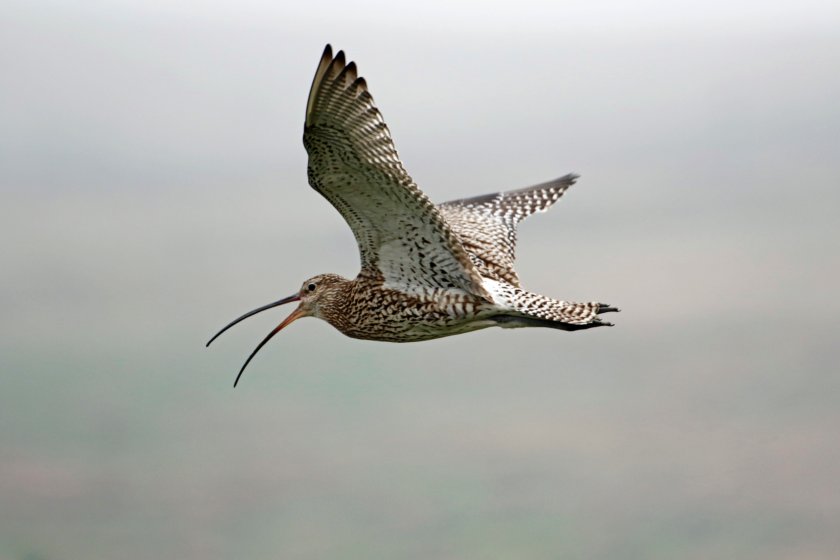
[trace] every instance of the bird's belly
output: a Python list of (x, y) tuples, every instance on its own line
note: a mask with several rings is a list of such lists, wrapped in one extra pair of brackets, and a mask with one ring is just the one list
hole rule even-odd
[(443, 305), (438, 305), (429, 303), (399, 307), (372, 307), (360, 322), (354, 321), (339, 328), (346, 335), (354, 338), (394, 342), (410, 342), (427, 340), (469, 332), (493, 326), (495, 322), (486, 318), (493, 313), (476, 302), (465, 302), (461, 301)]

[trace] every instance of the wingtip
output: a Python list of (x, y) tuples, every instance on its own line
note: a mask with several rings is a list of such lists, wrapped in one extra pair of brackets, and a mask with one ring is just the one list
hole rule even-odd
[(352, 87), (357, 77), (357, 70), (355, 62), (351, 61), (343, 68), (335, 79), (336, 83), (341, 83), (345, 87)]
[(325, 47), (314, 76), (307, 101), (306, 110), (305, 126), (310, 125), (310, 117), (314, 108), (315, 98), (321, 81), (329, 70), (333, 62), (332, 47), (328, 42)]

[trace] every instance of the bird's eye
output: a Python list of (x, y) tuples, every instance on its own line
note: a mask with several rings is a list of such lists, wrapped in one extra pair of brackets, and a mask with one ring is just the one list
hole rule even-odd
[(311, 292), (315, 291), (316, 287), (316, 284), (312, 283), (311, 283), (307, 285), (307, 290)]

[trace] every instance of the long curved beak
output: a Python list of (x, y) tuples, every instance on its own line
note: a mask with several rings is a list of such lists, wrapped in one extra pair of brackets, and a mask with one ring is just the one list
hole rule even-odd
[(266, 310), (288, 303), (300, 300), (300, 296), (296, 294), (263, 306), (262, 306), (247, 313), (232, 321), (224, 327), (206, 343), (206, 348), (217, 338), (228, 329), (242, 321), (254, 315)]
[[(306, 315), (305, 310), (298, 306), (287, 318), (268, 334), (265, 338), (250, 355), (240, 370), (234, 383), (235, 388), (244, 370), (255, 355), (275, 334), (297, 319)], [(207, 348), (217, 337), (236, 324), (258, 313), (284, 304), (296, 301), (300, 301), (300, 296), (295, 294), (251, 311), (243, 315), (231, 322), (223, 328), (206, 343)]]
[(270, 332), (249, 356), (238, 373), (234, 383), (234, 388), (235, 388), (244, 370), (255, 355), (275, 334), (297, 319), (306, 315), (305, 311), (300, 307), (298, 307), (281, 323)]

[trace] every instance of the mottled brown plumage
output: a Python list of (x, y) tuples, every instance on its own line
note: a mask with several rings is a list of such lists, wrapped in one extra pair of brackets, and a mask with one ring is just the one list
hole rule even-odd
[(328, 44), (315, 73), (307, 104), (303, 140), (309, 156), (308, 175), (311, 186), (322, 195), (343, 215), (357, 239), (362, 269), (353, 281), (334, 274), (322, 274), (305, 281), (298, 293), (245, 314), (222, 329), (209, 343), (237, 322), (267, 309), (298, 300), (300, 306), (259, 344), (242, 367), (239, 376), (256, 353), (274, 334), (299, 317), (314, 316), (325, 320), (349, 337), (394, 342), (411, 342), (458, 334), (493, 326), (509, 328), (540, 326), (572, 331), (610, 325), (597, 315), (619, 309), (598, 302), (571, 303), (524, 291), (513, 266), (517, 224), (532, 213), (547, 210), (578, 177), (570, 174), (550, 182), (523, 189), (434, 204), (417, 186), (402, 165), (386, 125), (354, 63), (346, 63), (342, 50), (334, 57)]

